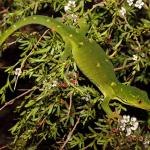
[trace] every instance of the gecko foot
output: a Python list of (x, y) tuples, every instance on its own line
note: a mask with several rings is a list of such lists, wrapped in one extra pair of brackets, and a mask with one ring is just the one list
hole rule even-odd
[(107, 115), (107, 118), (110, 120), (114, 120), (115, 121), (121, 118), (120, 113), (121, 112), (116, 111), (115, 112), (111, 112), (113, 113)]

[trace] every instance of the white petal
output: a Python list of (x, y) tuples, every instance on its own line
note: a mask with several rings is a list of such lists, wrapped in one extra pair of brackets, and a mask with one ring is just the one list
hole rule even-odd
[(131, 133), (131, 128), (126, 128), (127, 134), (126, 132), (126, 136), (129, 136)]
[(137, 118), (135, 117), (131, 117), (131, 121), (134, 122), (138, 121), (137, 120)]
[(68, 2), (68, 5), (74, 7), (76, 6), (75, 1), (72, 0)]
[(67, 6), (64, 6), (64, 10), (66, 11), (70, 10), (70, 8), (67, 4)]
[(131, 130), (136, 130), (138, 127), (139, 123), (137, 122), (135, 122), (131, 128)]
[(121, 7), (120, 13), (123, 17), (126, 13), (126, 9), (123, 7)]
[(15, 74), (16, 76), (20, 76), (22, 72), (21, 68), (16, 68), (15, 70)]
[(128, 114), (125, 118), (126, 123), (130, 121), (130, 116)]
[(126, 129), (123, 127), (120, 129), (123, 131)]

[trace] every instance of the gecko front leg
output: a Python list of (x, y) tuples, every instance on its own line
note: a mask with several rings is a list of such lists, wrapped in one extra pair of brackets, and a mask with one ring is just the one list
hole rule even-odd
[(111, 99), (110, 97), (105, 97), (104, 100), (101, 105), (103, 110), (106, 112), (107, 116), (108, 119), (112, 119), (115, 120), (116, 118), (120, 118), (119, 112), (115, 112), (117, 111), (113, 112), (110, 108), (109, 103)]
[(106, 113), (108, 115), (112, 113), (112, 111), (109, 106), (110, 98), (109, 97), (105, 97), (101, 105), (103, 109)]

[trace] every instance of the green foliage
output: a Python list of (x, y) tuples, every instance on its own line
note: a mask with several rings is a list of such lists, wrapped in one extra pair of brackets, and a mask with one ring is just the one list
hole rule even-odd
[[(23, 96), (19, 97), (20, 102), (14, 110), (15, 113), (20, 115), (15, 118), (16, 122), (10, 130), (13, 136), (13, 142), (8, 146), (14, 150), (31, 149), (38, 149), (42, 148), (49, 149), (80, 149), (107, 149), (111, 148), (118, 149), (140, 149), (147, 148), (147, 144), (141, 144), (146, 142), (149, 133), (146, 127), (146, 120), (142, 118), (143, 122), (140, 123), (140, 127), (133, 133), (127, 137), (124, 132), (119, 129), (118, 121), (113, 121), (106, 118), (104, 113), (101, 109), (101, 105), (103, 97), (99, 91), (84, 77), (78, 69), (71, 55), (66, 59), (61, 59), (64, 53), (65, 48), (65, 44), (61, 37), (56, 33), (50, 30), (36, 26), (37, 30), (33, 29), (33, 25), (28, 28), (35, 32), (26, 31), (14, 33), (21, 55), (16, 63), (8, 67), (5, 71), (8, 75), (6, 83), (0, 90), (0, 100), (2, 105), (7, 105), (7, 93), (13, 96), (13, 93), (22, 91)], [(38, 1), (24, 0), (14, 0), (7, 14), (3, 14), (2, 24), (0, 26), (3, 31), (9, 26), (21, 18), (35, 14), (42, 14), (62, 17), (65, 24), (77, 29), (88, 37), (97, 41), (104, 49), (112, 61), (114, 65), (116, 73), (119, 79), (126, 83), (135, 85), (140, 83), (144, 86), (150, 82), (150, 75), (148, 71), (150, 64), (149, 58), (150, 54), (149, 34), (150, 23), (149, 19), (150, 10), (148, 2), (146, 0), (144, 7), (140, 9), (128, 5), (126, 1), (121, 1), (107, 0), (103, 2), (95, 4), (88, 0), (76, 1), (76, 6), (65, 12), (64, 9), (68, 2), (60, 0), (42, 0)], [(126, 107), (114, 102), (110, 105), (123, 113)], [(16, 68), (21, 68), (22, 74), (17, 78), (15, 71)], [(124, 17), (120, 13), (121, 7), (124, 7), (127, 11)], [(27, 82), (27, 88), (20, 83), (23, 81)], [(4, 45), (5, 50), (10, 43)], [(127, 110), (131, 109), (128, 113), (132, 112), (132, 106)], [(82, 23), (86, 21), (88, 25)], [(15, 84), (17, 85), (14, 91)]]

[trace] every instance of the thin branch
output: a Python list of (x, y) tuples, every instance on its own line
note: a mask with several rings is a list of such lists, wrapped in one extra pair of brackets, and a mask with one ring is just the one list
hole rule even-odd
[(9, 145), (5, 145), (5, 146), (0, 147), (0, 150), (3, 150), (4, 148), (4, 150), (9, 147), (7, 146)]
[(3, 70), (7, 68), (6, 66), (2, 66), (4, 65), (0, 63), (0, 70)]
[(63, 150), (66, 145), (70, 139), (72, 135), (78, 124), (80, 120), (80, 118), (78, 118), (76, 123), (73, 128), (69, 133), (64, 143), (59, 150)]
[(32, 88), (28, 88), (24, 89), (17, 89), (17, 91), (27, 91), (31, 89)]
[[(104, 7), (105, 3), (106, 2), (102, 2), (98, 3), (92, 6), (92, 7), (89, 11), (91, 12), (97, 7)], [(84, 15), (85, 16), (90, 12), (87, 11)]]
[(111, 60), (118, 52), (118, 51), (114, 51), (109, 57)]
[(72, 92), (70, 95), (70, 101), (68, 110), (68, 114), (67, 114), (69, 118), (69, 116), (71, 111), (72, 103)]
[(0, 108), (0, 112), (1, 111), (6, 107), (13, 104), (16, 100), (24, 96), (34, 90), (36, 89), (31, 89), (21, 94), (8, 102), (4, 103), (6, 104)]
[(0, 10), (0, 14), (2, 14), (7, 13), (9, 8), (7, 8), (1, 11)]
[(40, 37), (36, 43), (36, 44), (33, 45), (33, 47), (30, 52), (26, 57), (21, 64), (21, 67), (20, 68), (22, 69), (24, 65), (25, 64), (27, 59), (32, 55), (34, 50), (35, 50), (37, 46), (40, 42), (42, 39), (46, 34), (49, 30), (48, 28)]
[(114, 71), (117, 71), (130, 68), (131, 67), (136, 63), (134, 62), (135, 63), (131, 63), (125, 66), (121, 66), (121, 67), (114, 68)]

